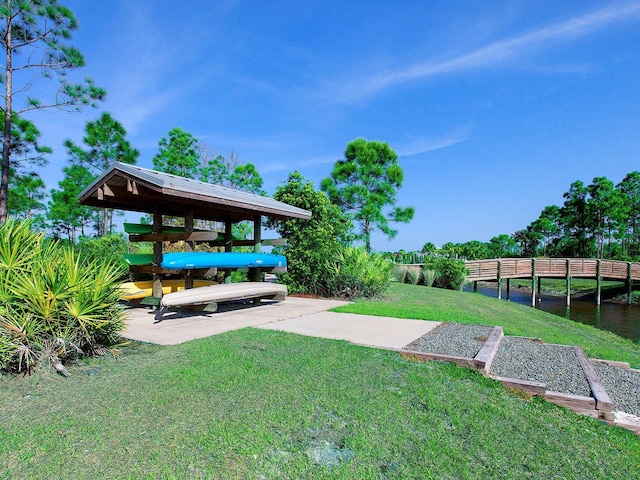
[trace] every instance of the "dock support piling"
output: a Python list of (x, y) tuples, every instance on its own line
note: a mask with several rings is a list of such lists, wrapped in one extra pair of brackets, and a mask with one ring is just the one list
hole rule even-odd
[(502, 298), (502, 287), (501, 266), (501, 262), (499, 259), (498, 263), (497, 276), (497, 298), (500, 299)]
[(627, 262), (627, 305), (631, 305), (632, 301), (632, 288), (633, 284), (632, 277), (632, 264), (631, 262)]
[(599, 259), (597, 260), (596, 269), (597, 269), (596, 276), (596, 305), (599, 306), (601, 305), (601, 260)]
[(570, 259), (567, 259), (566, 262), (566, 305), (570, 307), (571, 299), (571, 274), (570, 265), (571, 267)]
[(533, 259), (532, 260), (532, 293), (531, 304), (534, 308), (536, 305), (536, 288), (537, 284), (536, 271), (536, 262), (535, 258)]
[(510, 301), (510, 278), (507, 278), (506, 281), (506, 300), (509, 301)]

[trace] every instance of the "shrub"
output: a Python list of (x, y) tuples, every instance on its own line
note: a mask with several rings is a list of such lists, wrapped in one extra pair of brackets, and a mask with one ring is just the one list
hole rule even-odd
[(122, 308), (117, 301), (122, 297), (118, 287), (118, 279), (125, 273), (119, 265), (99, 257), (87, 258), (81, 262), (77, 253), (70, 247), (54, 242), (46, 242), (42, 234), (30, 232), (29, 224), (10, 221), (0, 227), (0, 367), (5, 370), (30, 372), (38, 363), (50, 364), (61, 370), (63, 360), (96, 351), (117, 341), (123, 324), (121, 316)]
[(311, 211), (311, 220), (297, 219), (279, 220), (271, 219), (267, 220), (267, 226), (277, 231), (282, 237), (287, 239), (287, 245), (282, 249), (273, 249), (277, 252), (282, 253), (287, 257), (287, 273), (278, 274), (279, 281), (286, 284), (290, 293), (308, 293), (320, 295), (325, 294), (325, 264), (340, 247), (351, 239), (352, 223), (336, 205), (332, 204), (325, 194), (316, 190), (311, 182), (296, 171), (289, 175), (287, 183), (278, 187), (274, 196), (276, 200)]
[(392, 270), (392, 276), (393, 274), (394, 281), (401, 283), (405, 283), (406, 278), (408, 269), (408, 265), (398, 264), (394, 264)]
[(426, 265), (424, 265), (422, 270), (422, 274), (423, 282), (425, 286), (429, 287), (433, 286), (435, 279), (437, 275), (437, 271), (433, 268), (431, 268)]
[(437, 287), (457, 290), (461, 290), (464, 285), (467, 273), (464, 261), (451, 258), (437, 257), (426, 257), (423, 270), (433, 270), (436, 272), (434, 282)]
[(361, 297), (375, 297), (384, 293), (388, 288), (393, 278), (392, 270), (393, 264), (381, 254), (375, 253), (368, 253), (364, 248), (348, 247), (341, 247), (334, 254), (330, 260), (326, 262), (325, 269), (324, 294), (328, 296), (335, 296), (353, 299)]
[(115, 233), (107, 236), (92, 238), (82, 237), (75, 248), (79, 256), (82, 260), (86, 259), (90, 261), (96, 258), (101, 258), (110, 262), (120, 264), (125, 268), (128, 267), (123, 257), (127, 252), (127, 242), (123, 234)]
[(413, 285), (417, 285), (421, 279), (421, 269), (418, 267), (414, 266), (410, 266), (407, 268), (406, 279), (405, 277), (405, 282)]

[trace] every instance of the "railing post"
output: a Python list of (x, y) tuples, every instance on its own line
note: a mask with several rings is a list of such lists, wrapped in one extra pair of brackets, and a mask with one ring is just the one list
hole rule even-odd
[(599, 306), (601, 305), (601, 261), (599, 258), (596, 265), (597, 266), (596, 277), (596, 305)]
[[(571, 299), (571, 263), (570, 259), (566, 259), (566, 290), (567, 288), (566, 297), (566, 305), (570, 307)], [(583, 265), (583, 269), (584, 271), (584, 267)]]
[(502, 266), (501, 260), (498, 260), (497, 277), (497, 298), (500, 299), (502, 298), (502, 285), (501, 268), (501, 264)]

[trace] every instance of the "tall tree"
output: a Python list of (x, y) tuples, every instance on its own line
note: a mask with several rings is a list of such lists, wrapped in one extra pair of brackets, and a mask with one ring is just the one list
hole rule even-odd
[(163, 137), (159, 143), (159, 151), (153, 159), (154, 170), (193, 179), (199, 179), (200, 159), (198, 148), (198, 141), (193, 135), (183, 130), (178, 126), (168, 132), (168, 137)]
[[(135, 164), (139, 155), (139, 151), (132, 147), (130, 143), (126, 138), (127, 132), (120, 122), (116, 121), (109, 113), (105, 112), (97, 120), (87, 122), (83, 139), (86, 149), (67, 139), (64, 143), (72, 164), (87, 169), (89, 175), (83, 176), (89, 180), (83, 187), (87, 186), (98, 174), (106, 170), (116, 161), (131, 164)], [(98, 230), (99, 236), (110, 234), (113, 213), (111, 209), (104, 208), (99, 215)]]
[(52, 189), (47, 216), (51, 222), (52, 227), (58, 236), (65, 235), (71, 242), (75, 243), (78, 229), (83, 235), (86, 229), (94, 220), (95, 209), (79, 204), (78, 197), (81, 191), (95, 178), (85, 166), (73, 164), (63, 169), (65, 176), (59, 183), (59, 190)]
[(201, 181), (223, 186), (234, 189), (262, 195), (266, 194), (262, 188), (263, 180), (253, 163), (243, 163), (237, 153), (231, 151), (226, 157), (208, 152), (206, 144), (202, 141), (199, 148), (199, 152), (201, 160), (200, 177)]
[(339, 207), (332, 203), (324, 193), (316, 190), (311, 182), (296, 171), (290, 174), (286, 184), (279, 186), (274, 195), (274, 199), (312, 212), (311, 220), (296, 219), (282, 220), (268, 219), (267, 226), (276, 230), (282, 237), (288, 239), (284, 252), (287, 257), (287, 272), (281, 276), (292, 292), (307, 292), (321, 295), (325, 294), (324, 286), (326, 262), (341, 244), (347, 243), (351, 238), (352, 223)]
[(27, 169), (31, 167), (40, 167), (47, 164), (46, 155), (51, 153), (51, 148), (39, 144), (40, 132), (33, 123), (26, 119), (14, 115), (11, 127), (11, 149), (13, 157), (9, 171), (9, 183), (7, 193), (7, 214), (15, 218), (26, 218), (34, 220), (35, 224), (45, 224), (40, 212), (46, 207), (42, 202), (46, 195), (44, 182), (37, 172)]
[(472, 240), (461, 244), (460, 256), (466, 260), (474, 260), (485, 259), (490, 256), (487, 245), (486, 243), (476, 240)]
[(489, 253), (494, 258), (513, 257), (518, 255), (519, 251), (518, 245), (512, 236), (505, 234), (500, 234), (490, 239), (488, 246)]
[(550, 205), (543, 209), (538, 219), (531, 223), (528, 228), (535, 234), (539, 235), (542, 241), (543, 249), (542, 254), (545, 256), (550, 255), (550, 247), (553, 240), (557, 235), (560, 229), (559, 224), (559, 215), (560, 208), (556, 205)]
[(587, 214), (590, 221), (590, 226), (596, 245), (596, 254), (597, 258), (603, 258), (605, 240), (608, 239), (608, 252), (610, 257), (611, 251), (611, 241), (614, 231), (618, 229), (619, 223), (623, 221), (623, 201), (621, 192), (615, 189), (613, 182), (604, 177), (596, 177), (588, 187), (589, 197), (587, 201)]
[(8, 203), (8, 213), (12, 218), (36, 220), (43, 217), (40, 212), (44, 212), (45, 206), (43, 202), (46, 196), (45, 184), (40, 176), (34, 172), (28, 172), (21, 174), (12, 169), (10, 176)]
[(563, 248), (561, 254), (579, 257), (587, 257), (591, 255), (593, 239), (589, 234), (590, 228), (590, 220), (587, 214), (587, 204), (588, 190), (582, 181), (575, 181), (570, 186), (569, 191), (563, 194), (565, 201), (559, 212), (559, 217), (563, 232)]
[[(5, 86), (1, 110), (4, 122), (2, 157), (2, 165), (0, 175), (0, 223), (6, 222), (9, 174), (12, 165), (12, 126), (16, 117), (28, 111), (51, 108), (65, 108), (78, 109), (84, 105), (91, 104), (107, 95), (104, 90), (96, 86), (88, 78), (83, 84), (73, 84), (68, 82), (66, 74), (71, 70), (84, 66), (85, 62), (81, 53), (75, 48), (67, 43), (78, 24), (72, 11), (55, 0), (5, 0), (0, 6), (0, 13), (3, 19), (0, 29), (0, 40), (4, 53), (4, 63), (0, 68), (0, 78)], [(26, 102), (18, 108), (14, 101), (18, 95), (25, 94), (41, 78), (49, 79), (56, 76), (60, 79), (60, 85), (51, 102), (42, 102), (34, 97), (26, 96)], [(17, 84), (19, 78), (21, 83)]]
[(621, 193), (623, 205), (623, 224), (621, 229), (622, 245), (622, 253), (634, 256), (640, 254), (640, 172), (634, 171), (626, 175), (624, 179), (616, 187)]
[[(367, 251), (371, 251), (371, 231), (376, 227), (391, 239), (398, 232), (390, 227), (389, 222), (399, 222), (408, 223), (413, 217), (415, 210), (411, 207), (403, 208), (395, 207), (397, 189), (402, 185), (404, 173), (397, 161), (397, 155), (387, 143), (359, 138), (348, 144), (345, 153), (345, 159), (337, 161), (330, 176), (322, 181), (321, 189), (326, 192), (331, 200), (345, 211), (351, 213), (354, 219), (361, 227), (361, 236), (364, 240)], [(385, 207), (392, 207), (392, 210), (385, 212)]]

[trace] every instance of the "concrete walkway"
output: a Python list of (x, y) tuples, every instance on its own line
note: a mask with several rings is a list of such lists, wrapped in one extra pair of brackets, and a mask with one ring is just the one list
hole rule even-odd
[(154, 311), (148, 308), (134, 307), (127, 311), (123, 336), (128, 339), (165, 345), (176, 344), (233, 330), (248, 327), (255, 327), (283, 331), (311, 336), (345, 340), (364, 345), (387, 348), (400, 348), (425, 334), (440, 323), (434, 322), (329, 312), (328, 310), (349, 303), (342, 301), (289, 297), (283, 302), (262, 301), (261, 305), (237, 304), (222, 307), (215, 313), (195, 313), (171, 312), (164, 315), (162, 322), (154, 323)]

